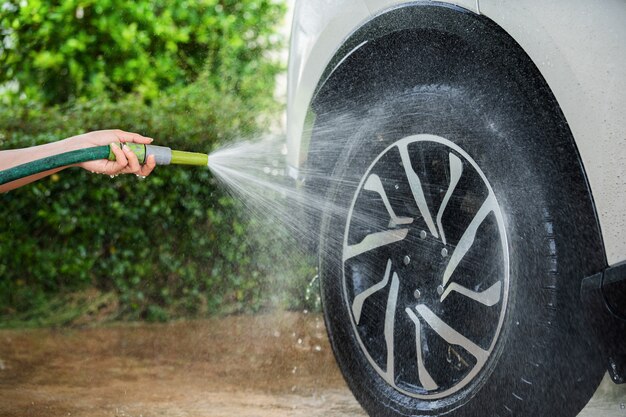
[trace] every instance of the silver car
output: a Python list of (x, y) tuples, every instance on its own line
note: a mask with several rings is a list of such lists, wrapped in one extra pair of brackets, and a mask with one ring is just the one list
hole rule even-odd
[(626, 47), (626, 3), (622, 1), (588, 2), (584, 1), (556, 2), (497, 0), (461, 0), (448, 2), (375, 0), (305, 0), (296, 3), (291, 42), (288, 82), (288, 171), (305, 193), (319, 198), (321, 210), (309, 210), (305, 219), (319, 231), (319, 268), (325, 319), (337, 362), (357, 399), (372, 416), (446, 415), (455, 416), (575, 416), (590, 398), (607, 370), (616, 384), (626, 380)]

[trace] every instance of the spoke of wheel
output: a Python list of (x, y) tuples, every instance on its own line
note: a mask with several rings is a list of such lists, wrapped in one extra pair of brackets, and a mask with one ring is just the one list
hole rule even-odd
[(501, 294), (502, 282), (498, 281), (489, 288), (481, 292), (475, 292), (454, 282), (450, 284), (441, 296), (440, 301), (443, 302), (451, 292), (456, 292), (480, 303), (486, 306), (490, 307), (496, 304), (500, 301)]
[(380, 196), (390, 217), (389, 228), (395, 227), (397, 225), (402, 225), (409, 224), (413, 222), (413, 218), (407, 217), (398, 217), (395, 213), (391, 205), (382, 183), (379, 176), (375, 174), (371, 174), (368, 178), (364, 186), (364, 189), (378, 193)]
[(450, 198), (454, 191), (462, 174), (463, 166), (461, 160), (457, 156), (452, 153), (449, 153), (450, 175), (450, 183), (448, 189), (440, 206), (436, 219), (437, 224), (440, 235), (443, 243), (447, 244), (442, 224), (442, 217)]
[(421, 304), (415, 307), (416, 311), (433, 330), (447, 342), (452, 345), (459, 345), (476, 358), (477, 362), (476, 366), (481, 367), (487, 360), (489, 353), (481, 348), (473, 342), (451, 327), (441, 319), (425, 305)]
[(417, 355), (418, 375), (419, 380), (423, 387), (430, 391), (435, 390), (439, 387), (434, 381), (431, 376), (426, 369), (424, 364), (422, 355), (421, 338), (421, 323), (418, 317), (413, 312), (410, 308), (406, 308), (405, 310), (409, 317), (414, 323), (416, 328), (416, 351)]
[(494, 196), (490, 193), (483, 203), (481, 207), (476, 214), (461, 237), (449, 260), (443, 275), (442, 284), (445, 287), (460, 262), (471, 247), (475, 240), (476, 233), (479, 227), (486, 218), (489, 213), (497, 209), (497, 203)]
[(392, 263), (391, 259), (389, 259), (386, 268), (383, 279), (378, 283), (372, 286), (366, 290), (355, 296), (352, 308), (353, 315), (355, 319), (357, 326), (359, 323), (363, 305), (366, 299), (373, 294), (378, 291), (385, 287), (389, 281), (389, 279)]
[(395, 386), (394, 375), (394, 333), (395, 315), (397, 303), (399, 287), (399, 279), (397, 274), (394, 271), (388, 297), (385, 314), (384, 334), (387, 350), (387, 361), (385, 374), (385, 378), (388, 383)]
[(408, 152), (407, 144), (398, 145), (398, 147), (402, 162), (411, 190), (413, 197), (422, 216), (429, 230), (434, 237), (438, 238), (439, 236), (434, 223), (425, 198), (421, 182), (415, 171), (413, 170)]
[(369, 234), (360, 243), (353, 245), (347, 245), (343, 254), (343, 262), (353, 257), (380, 247), (403, 240), (408, 235), (408, 229), (395, 229)]

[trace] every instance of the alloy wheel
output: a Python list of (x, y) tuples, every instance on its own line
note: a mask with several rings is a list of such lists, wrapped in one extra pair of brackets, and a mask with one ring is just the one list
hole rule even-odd
[(509, 290), (509, 254), (503, 215), (491, 185), (477, 163), (459, 146), (444, 138), (432, 135), (416, 135), (401, 139), (382, 151), (371, 164), (361, 179), (348, 211), (343, 244), (343, 276), (342, 287), (354, 334), (367, 361), (386, 383), (402, 393), (417, 398), (434, 400), (452, 395), (467, 385), (488, 368), (486, 364), (492, 360), (507, 309)]

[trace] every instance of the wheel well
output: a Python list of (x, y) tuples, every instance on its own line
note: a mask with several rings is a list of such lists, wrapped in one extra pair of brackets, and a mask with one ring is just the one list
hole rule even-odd
[[(469, 81), (482, 81), (486, 87), (492, 84), (494, 75), (501, 78), (533, 101), (542, 102), (558, 111), (558, 106), (549, 88), (527, 54), (503, 29), (486, 17), (447, 3), (429, 2), (414, 2), (379, 14), (352, 33), (336, 52), (326, 68), (316, 88), (310, 107), (317, 119), (313, 127), (310, 150), (316, 150), (315, 141), (321, 138), (314, 126), (333, 116), (343, 118), (353, 109), (361, 109), (369, 103), (378, 102), (388, 95), (401, 93), (406, 90), (421, 85), (447, 84), (460, 87)], [(316, 160), (314, 151), (308, 153), (314, 158), (308, 161), (309, 169), (323, 163), (326, 169), (334, 167), (334, 161), (325, 154), (323, 160)]]
[[(548, 121), (554, 128), (549, 136), (563, 151), (562, 165), (568, 168), (577, 193), (589, 210), (589, 220), (593, 222), (596, 236), (602, 246), (600, 227), (581, 159), (566, 121), (553, 94), (534, 63), (514, 39), (489, 18), (452, 5), (434, 2), (414, 2), (379, 14), (352, 33), (337, 51), (321, 77), (312, 100), (310, 108), (315, 117), (304, 171), (305, 185), (310, 193), (324, 197), (330, 185), (329, 179), (349, 131), (356, 128), (374, 103), (379, 103), (391, 95), (401, 94), (421, 85), (442, 85), (461, 89), (470, 83), (492, 100), (475, 97), (476, 108), (487, 105), (497, 106), (499, 100), (515, 103), (519, 110), (519, 118), (530, 124), (538, 117)], [(319, 227), (319, 218), (312, 214), (313, 227)], [(509, 93), (507, 98), (498, 96), (501, 91)], [(603, 249), (601, 263), (607, 265)]]

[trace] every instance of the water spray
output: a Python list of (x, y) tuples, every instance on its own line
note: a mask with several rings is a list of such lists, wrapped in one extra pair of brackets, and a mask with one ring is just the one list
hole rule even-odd
[[(51, 156), (30, 162), (7, 169), (0, 172), (0, 185), (52, 169), (93, 160), (106, 159), (111, 161), (115, 161), (115, 155), (109, 145), (80, 149)], [(144, 164), (150, 155), (154, 155), (156, 164), (159, 165), (179, 165), (208, 166), (209, 162), (209, 154), (173, 150), (168, 147), (124, 142), (137, 157), (140, 164)]]

